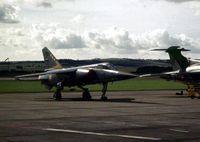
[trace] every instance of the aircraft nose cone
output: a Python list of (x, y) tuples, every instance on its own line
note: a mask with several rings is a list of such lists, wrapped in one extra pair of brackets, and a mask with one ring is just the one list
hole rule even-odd
[(129, 73), (121, 72), (119, 72), (117, 76), (118, 80), (124, 80), (133, 78), (137, 77), (137, 75)]

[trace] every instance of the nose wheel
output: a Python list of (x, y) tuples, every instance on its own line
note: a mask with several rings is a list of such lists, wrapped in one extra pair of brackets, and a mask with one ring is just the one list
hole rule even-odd
[(101, 100), (103, 101), (107, 101), (108, 99), (106, 95), (105, 96), (107, 89), (108, 83), (106, 82), (107, 83), (103, 83), (102, 93)]

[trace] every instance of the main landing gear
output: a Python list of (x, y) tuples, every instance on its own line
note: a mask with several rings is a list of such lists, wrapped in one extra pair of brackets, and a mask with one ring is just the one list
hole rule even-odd
[(55, 92), (53, 96), (54, 101), (55, 100), (59, 100), (58, 101), (62, 99), (61, 89), (62, 91), (63, 89), (63, 87), (62, 82), (58, 82), (60, 83), (57, 83), (57, 87)]
[(58, 101), (62, 99), (61, 91), (62, 90), (57, 88), (55, 94), (54, 92), (53, 98), (54, 100), (58, 100)]
[(108, 100), (107, 96), (105, 96), (107, 89), (107, 87), (108, 83), (106, 82), (107, 83), (103, 83), (102, 93), (103, 93), (101, 97), (101, 100), (104, 101)]
[(89, 88), (83, 88), (82, 86), (78, 86), (79, 88), (83, 90), (82, 97), (83, 100), (88, 101), (92, 99), (92, 98), (88, 89)]
[[(82, 86), (78, 86), (79, 88), (83, 90), (82, 97), (82, 98), (84, 101), (88, 101), (92, 99), (92, 98), (88, 89), (89, 88), (83, 88)], [(106, 101), (108, 99), (107, 96), (105, 96), (107, 89), (107, 87), (108, 83), (106, 82), (107, 83), (103, 83), (102, 94), (101, 99), (102, 101)]]

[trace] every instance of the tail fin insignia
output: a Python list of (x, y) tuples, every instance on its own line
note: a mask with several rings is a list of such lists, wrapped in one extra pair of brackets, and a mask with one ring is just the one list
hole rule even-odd
[(47, 69), (61, 69), (62, 67), (62, 66), (55, 57), (50, 51), (47, 47), (44, 47), (42, 50), (43, 55), (46, 68)]

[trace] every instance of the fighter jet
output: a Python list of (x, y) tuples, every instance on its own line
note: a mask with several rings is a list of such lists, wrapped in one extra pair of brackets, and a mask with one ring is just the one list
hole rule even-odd
[(179, 46), (172, 46), (167, 49), (155, 49), (152, 51), (164, 51), (168, 53), (170, 58), (170, 61), (174, 69), (178, 69), (176, 70), (171, 72), (167, 72), (159, 74), (160, 77), (168, 80), (172, 80), (179, 81), (187, 85), (187, 88), (188, 94), (192, 99), (195, 98), (195, 95), (198, 94), (198, 98), (200, 99), (200, 62), (199, 60), (195, 60), (189, 59), (183, 56), (181, 52), (184, 51), (190, 51), (190, 50), (182, 48)]
[(49, 50), (46, 46), (42, 50), (46, 67), (47, 68), (44, 72), (32, 74), (16, 76), (17, 81), (18, 80), (40, 80), (42, 84), (44, 84), (49, 90), (53, 88), (54, 87), (56, 87), (56, 90), (53, 96), (54, 100), (61, 100), (62, 98), (61, 91), (63, 90), (64, 86), (71, 87), (76, 86), (83, 90), (82, 97), (83, 100), (91, 100), (91, 96), (89, 91), (88, 88), (84, 88), (85, 85), (94, 84), (102, 84), (102, 93), (101, 100), (107, 100), (107, 96), (105, 95), (107, 90), (108, 82), (112, 82), (122, 80), (138, 77), (136, 75), (124, 72), (118, 71), (110, 64), (109, 63), (91, 64), (93, 65), (80, 66), (76, 67), (64, 68), (58, 61), (55, 57)]

